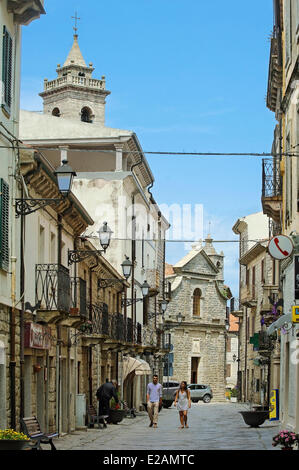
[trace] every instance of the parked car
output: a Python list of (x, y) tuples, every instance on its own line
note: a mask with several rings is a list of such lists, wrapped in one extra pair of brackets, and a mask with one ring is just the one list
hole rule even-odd
[(191, 397), (191, 401), (193, 402), (197, 402), (202, 399), (204, 403), (209, 403), (213, 397), (213, 395), (211, 387), (207, 385), (199, 384), (190, 384), (189, 383), (188, 388), (190, 391)]
[(163, 382), (162, 401), (164, 409), (165, 408), (169, 408), (172, 404), (174, 400), (177, 389), (178, 390), (180, 383), (178, 382), (173, 381), (169, 382)]

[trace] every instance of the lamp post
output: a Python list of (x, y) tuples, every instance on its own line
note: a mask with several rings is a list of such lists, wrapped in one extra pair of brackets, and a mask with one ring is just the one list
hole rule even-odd
[(99, 233), (99, 240), (101, 245), (103, 249), (101, 250), (68, 250), (68, 265), (79, 262), (91, 255), (99, 254), (99, 255), (103, 252), (105, 253), (110, 243), (112, 231), (111, 231), (106, 222), (104, 222), (102, 226), (97, 233)]
[(61, 166), (56, 169), (54, 173), (57, 179), (58, 188), (62, 198), (17, 198), (15, 201), (15, 214), (17, 218), (21, 215), (27, 215), (32, 213), (48, 205), (61, 203), (65, 197), (70, 193), (74, 176), (76, 176), (76, 172), (71, 168), (67, 161), (68, 160), (63, 160)]

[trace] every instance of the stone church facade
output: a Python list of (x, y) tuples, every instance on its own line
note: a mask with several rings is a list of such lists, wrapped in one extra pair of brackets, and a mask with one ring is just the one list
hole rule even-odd
[(224, 285), (223, 272), (224, 255), (222, 251), (219, 255), (213, 246), (211, 237), (208, 235), (203, 248), (200, 243), (193, 246), (191, 251), (174, 266), (167, 265), (167, 279), (171, 284), (171, 298), (167, 311), (168, 321), (176, 321), (179, 313), (184, 317), (180, 325), (171, 330), (171, 340), (173, 347), (173, 374), (169, 379), (181, 381), (185, 380), (189, 383), (197, 383), (211, 386), (214, 401), (225, 401), (226, 347), (226, 334), (227, 313), (226, 304), (231, 295), (229, 288)]

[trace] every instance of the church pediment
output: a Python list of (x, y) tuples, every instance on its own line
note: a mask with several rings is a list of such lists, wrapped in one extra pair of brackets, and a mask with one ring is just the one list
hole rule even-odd
[(217, 268), (203, 249), (196, 252), (190, 252), (182, 261), (173, 267), (174, 271), (182, 274), (186, 273), (192, 273), (206, 275), (210, 275), (215, 276), (219, 272)]

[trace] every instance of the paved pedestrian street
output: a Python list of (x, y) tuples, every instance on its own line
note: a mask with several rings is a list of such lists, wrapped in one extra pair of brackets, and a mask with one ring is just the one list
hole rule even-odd
[(266, 421), (263, 425), (256, 429), (246, 426), (239, 412), (249, 408), (242, 404), (225, 403), (221, 404), (214, 403), (206, 404), (193, 404), (189, 414), (189, 429), (179, 429), (178, 411), (173, 406), (168, 409), (163, 409), (159, 414), (158, 429), (150, 428), (147, 413), (142, 412), (134, 419), (125, 419), (118, 425), (109, 424), (107, 429), (89, 429), (85, 431), (77, 431), (56, 440), (57, 450), (273, 450), (278, 449), (272, 447), (272, 438), (278, 431), (280, 425), (276, 422)]

